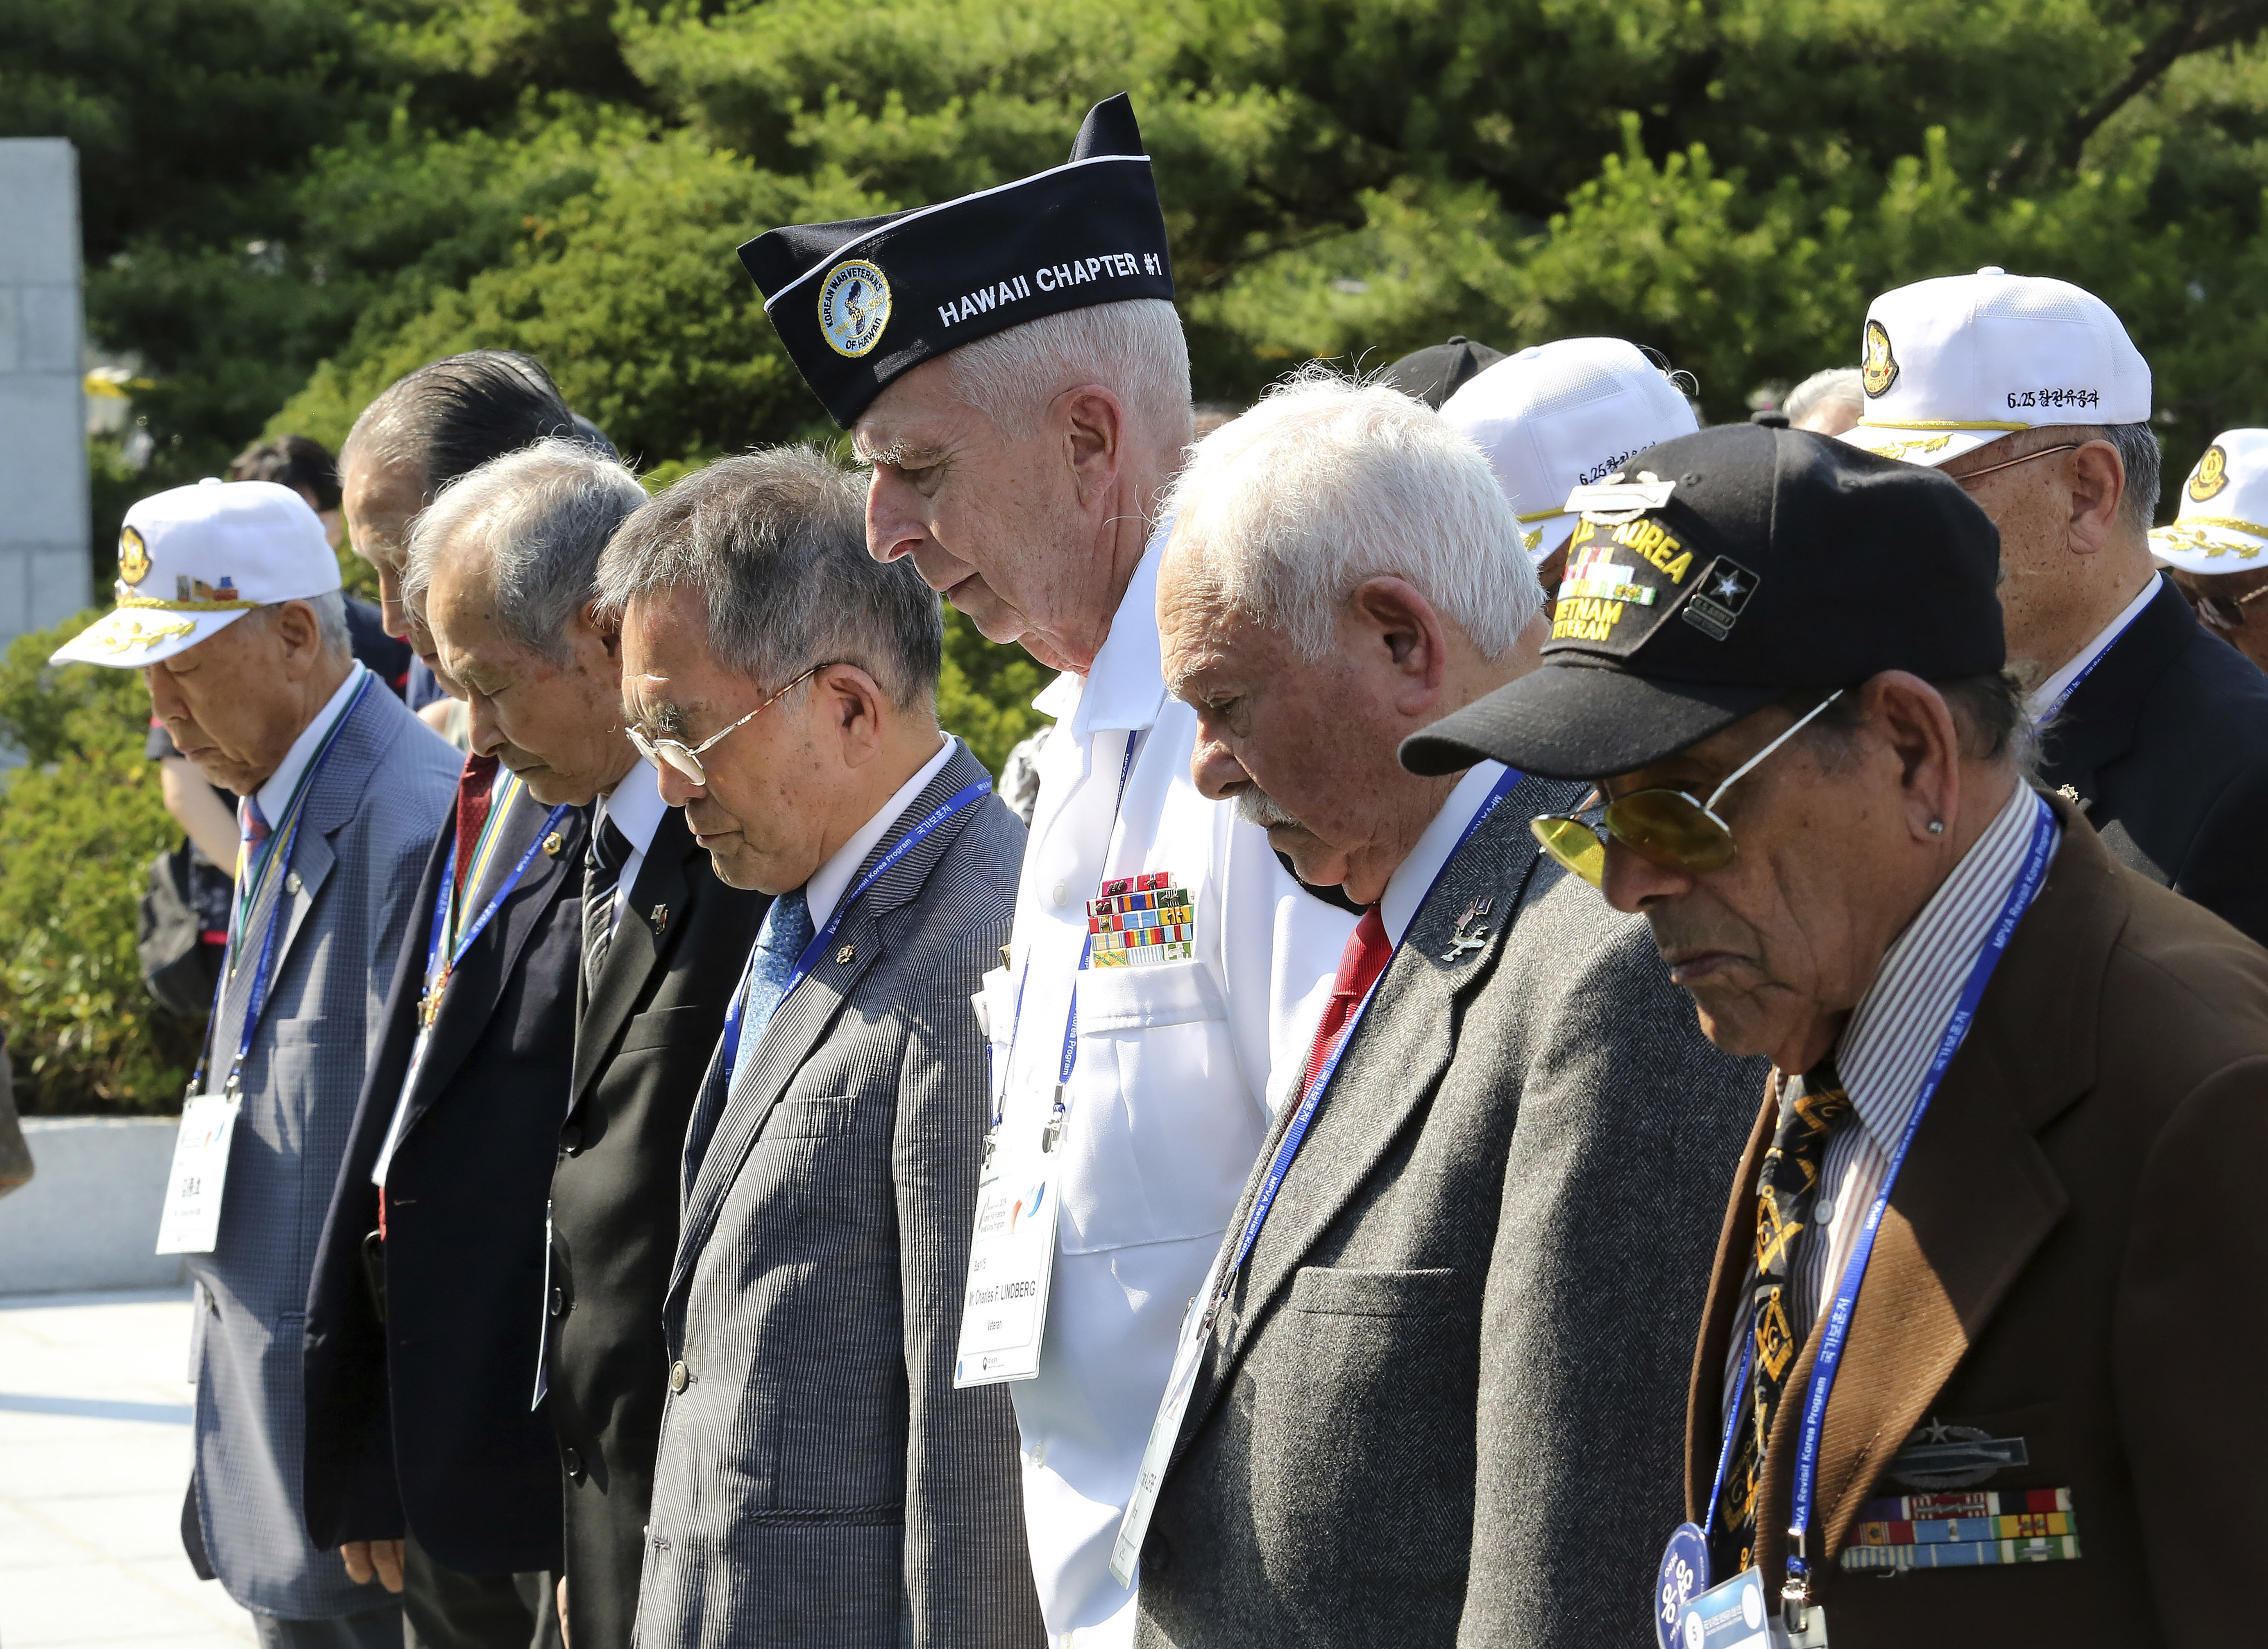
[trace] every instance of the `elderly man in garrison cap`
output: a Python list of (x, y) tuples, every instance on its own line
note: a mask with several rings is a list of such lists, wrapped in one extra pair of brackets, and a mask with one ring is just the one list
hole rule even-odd
[[(1864, 328), (1865, 417), (1841, 438), (1879, 453), (1941, 469), (1964, 487), (1999, 528), (2007, 649), (2043, 736), (2042, 779), (2076, 804), (2121, 863), (2202, 903), (2257, 939), (2268, 940), (2268, 877), (2261, 868), (2258, 821), (2268, 803), (2268, 680), (2200, 630), (2180, 593), (2154, 570), (2148, 535), (2159, 501), (2160, 451), (2151, 425), (2151, 373), (2114, 313), (2098, 298), (2066, 283), (1989, 269), (1902, 287), (1874, 300)], [(2189, 497), (2209, 504), (2227, 483), (2217, 468), (2191, 477)]]
[(159, 1245), (187, 1255), (198, 1289), (191, 1363), (196, 1385), (193, 1475), (181, 1528), (193, 1564), (250, 1611), (262, 1644), (304, 1649), (379, 1649), (401, 1643), (400, 1607), (361, 1590), (307, 1539), (302, 1502), (303, 1406), (298, 1350), (312, 1258), (304, 1238), (318, 1226), (349, 1137), (353, 1100), (380, 1036), (383, 983), (413, 916), (418, 865), (446, 806), (453, 754), (351, 656), (337, 565), (315, 513), (297, 493), (273, 482), (210, 482), (161, 493), (131, 506), (121, 538), (116, 607), (54, 656), (144, 672), (155, 717), (208, 780), (236, 792), (242, 839), (220, 989), (188, 1108)]
[(681, 1231), (661, 1311), (669, 1378), (635, 1634), (641, 1645), (1030, 1646), (1043, 1639), (1024, 1553), (1012, 1414), (1002, 1391), (954, 1389), (954, 1351), (989, 1104), (985, 1042), (968, 1005), (1006, 934), (1024, 832), (966, 746), (939, 732), (933, 702), (943, 644), (937, 600), (908, 568), (877, 564), (865, 553), (858, 482), (815, 452), (787, 447), (720, 461), (675, 483), (621, 529), (600, 565), (602, 607), (622, 624), (624, 714), (724, 882), (772, 894), (685, 1138)]
[(1665, 1642), (1698, 1642), (1771, 1609), (1791, 1645), (2223, 1645), (2257, 1632), (2253, 1532), (2268, 1514), (2268, 1423), (2256, 1390), (2268, 1333), (2257, 1277), (2268, 1243), (2256, 1186), (2268, 1141), (2268, 954), (2214, 916), (2121, 865), (2071, 803), (2025, 782), (2021, 689), (2005, 674), (1997, 534), (1951, 481), (1803, 432), (1734, 426), (1662, 445), (1586, 498), (1575, 562), (1616, 571), (1620, 592), (1563, 607), (1543, 668), (1440, 724), (1404, 748), (1421, 772), (1485, 756), (1602, 783), (1604, 811), (1537, 819), (1538, 836), (1618, 910), (1641, 912), (1712, 1042), (1776, 1068), (1732, 1191), (1696, 1357), (1686, 1439), (1686, 1526), (1669, 1528), (1656, 1600)]
[(1686, 1352), (1721, 1199), (1764, 1071), (1711, 1049), (1659, 968), (1644, 924), (1601, 913), (1591, 890), (1539, 857), (1527, 818), (1576, 805), (1583, 787), (1531, 779), (1488, 760), (1445, 777), (1415, 777), (1395, 758), (1403, 737), (1533, 668), (1546, 624), (1513, 514), (1483, 458), (1443, 421), (1390, 388), (1314, 374), (1278, 390), (1200, 447), (1171, 495), (1176, 521), (1159, 581), (1166, 679), (1200, 717), (1197, 783), (1261, 825), (1310, 883), (1335, 884), (1365, 912), (1344, 952), (1299, 1091), (1261, 1152), (1182, 1345), (1142, 1480), (1164, 1479), (1154, 1513), (1138, 1497), (1120, 1555), (1141, 1554), (1140, 1642), (1165, 1645), (1630, 1643), (1643, 1633), (1660, 1521), (1675, 1519)]
[(413, 526), (402, 589), (409, 612), (473, 704), (472, 742), (450, 825), (430, 844), (415, 922), (393, 970), (385, 1037), (368, 1079), (324, 1231), (307, 1321), (308, 1528), (358, 1579), (404, 1588), (411, 1631), (435, 1649), (525, 1649), (550, 1626), (562, 1538), (559, 1449), (544, 1415), (532, 1410), (544, 1322), (547, 1204), (573, 1078), (591, 804), (638, 782), (619, 725), (615, 641), (587, 613), (597, 559), (611, 531), (645, 501), (643, 489), (622, 466), (578, 442), (554, 438), (482, 466), (446, 490)]
[(1051, 1633), (1123, 1644), (1131, 1629), (1130, 1592), (1108, 1569), (1185, 1301), (1197, 1290), (1283, 1084), (1303, 1056), (1352, 915), (1300, 891), (1257, 829), (1206, 802), (1188, 773), (1197, 720), (1166, 695), (1158, 661), (1153, 521), (1190, 434), (1188, 353), (1175, 312), (1161, 213), (1130, 106), (1121, 95), (1090, 111), (1067, 164), (1001, 188), (896, 217), (775, 229), (742, 249), (789, 352), (873, 468), (865, 527), (875, 556), (907, 560), (994, 640), (1015, 640), (1062, 674), (1035, 703), (1058, 721), (1038, 760), (1040, 784), (1008, 959), (986, 982), (1002, 1179), (980, 1205), (960, 1379), (1011, 1382), (1022, 1436), (1033, 1562)]
[(1564, 578), (1567, 548), (1578, 522), (1565, 503), (1572, 489), (1596, 482), (1647, 446), (1698, 429), (1691, 404), (1666, 372), (1633, 345), (1619, 339), (1579, 338), (1532, 346), (1478, 372), (1441, 406), (1442, 419), (1482, 448), (1521, 525), (1523, 547), (1537, 571), (1547, 600), (1554, 599)]

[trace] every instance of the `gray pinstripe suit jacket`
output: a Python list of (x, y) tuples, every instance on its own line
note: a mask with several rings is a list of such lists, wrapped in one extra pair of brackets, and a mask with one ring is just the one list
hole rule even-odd
[[(722, 1108), (712, 1102), (728, 1074), (712, 1063), (690, 1143), (680, 1248), (663, 1316), (670, 1354), (687, 1372), (664, 1414), (635, 1637), (641, 1649), (872, 1649), (904, 1644), (962, 1649), (1041, 1645), (1044, 1636), (1027, 1557), (1013, 1412), (1002, 1388), (951, 1389), (988, 1095), (985, 1046), (969, 1002), (1007, 936), (1025, 831), (998, 799), (988, 796), (936, 830), (848, 909), (826, 956), (778, 1008)], [(874, 864), (921, 817), (985, 771), (963, 747), (868, 857)]]
[[(270, 1000), (248, 1053), (216, 1250), (188, 1262), (200, 1287), (190, 1365), (195, 1381), (195, 1496), (204, 1551), (229, 1594), (254, 1612), (298, 1619), (328, 1619), (374, 1608), (387, 1599), (350, 1583), (335, 1554), (315, 1551), (306, 1531), (301, 1488), (305, 1424), (301, 1343), (314, 1255), (364, 1077), (382, 1030), (382, 1008), (425, 857), (453, 794), (459, 756), (373, 677), (307, 793), (290, 866), (300, 883), (296, 894), (276, 876), (250, 915), (246, 931), (263, 934), (276, 897), (288, 898)], [(221, 1081), (239, 1035), (255, 968), (243, 965), (213, 1020), (210, 1082)]]
[[(1683, 1514), (1682, 1454), (1690, 1351), (1728, 1182), (1751, 1123), (1764, 1064), (1722, 1056), (1700, 1036), (1690, 1002), (1669, 983), (1643, 919), (1622, 916), (1537, 853), (1528, 819), (1575, 806), (1582, 787), (1526, 779), (1449, 864), (1380, 983), (1211, 1337), (1141, 1558), (1138, 1641), (1145, 1645), (1625, 1645), (1646, 1643), (1654, 1557)], [(1484, 947), (1452, 955), (1451, 931), (1478, 899), (1493, 901)], [(1289, 1115), (1285, 1106), (1229, 1229), (1229, 1252)]]

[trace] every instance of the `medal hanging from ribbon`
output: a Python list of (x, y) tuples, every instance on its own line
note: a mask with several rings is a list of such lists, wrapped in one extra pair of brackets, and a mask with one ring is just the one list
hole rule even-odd
[(453, 970), (519, 884), (534, 857), (571, 807), (570, 803), (554, 806), (515, 865), (468, 926), (463, 924), (463, 910), (486, 878), (504, 839), (505, 821), (524, 786), (514, 773), (501, 777), (493, 803), (477, 836), (460, 896), (458, 890), (456, 842), (452, 841), (430, 927), (424, 990), (417, 1007), (421, 1033), (429, 1032), (438, 1018), (446, 989)]

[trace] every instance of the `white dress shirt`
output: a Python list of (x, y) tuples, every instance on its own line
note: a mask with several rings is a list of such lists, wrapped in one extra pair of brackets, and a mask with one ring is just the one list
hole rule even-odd
[(353, 662), (345, 680), (298, 736), (269, 778), (255, 792), (256, 804), (271, 830), (280, 828), (295, 788), (326, 738), (352, 703), (368, 670), (357, 660)]
[[(1852, 1105), (1852, 1116), (1830, 1138), (1822, 1160), (1819, 1195), (1793, 1257), (1791, 1329), (1800, 1346), (1835, 1288), (1919, 1097), (1920, 1087), (1964, 987), (2021, 872), (2034, 829), (2039, 800), (2030, 787), (2019, 781), (2011, 798), (1890, 948), (1837, 1043), (1833, 1061)], [(1726, 1373), (1726, 1409), (1742, 1395), (1731, 1388), (1748, 1336), (1732, 1335)], [(1753, 1293), (1755, 1267), (1752, 1258), (1742, 1298)]]
[(2141, 592), (2099, 633), (2069, 661), (2053, 674), (2028, 697), (2026, 710), (2034, 721), (2039, 721), (2058, 706), (2076, 684), (2149, 604), (2160, 589), (2163, 576), (2154, 572)]
[[(1040, 788), (1019, 888), (1009, 973), (1024, 983), (1020, 1015), (1001, 1001), (990, 1013), (994, 1064), (1011, 1086), (1056, 1080), (1074, 983), (1079, 983), (1079, 1054), (1068, 1095), (1057, 1247), (1039, 1375), (1010, 1385), (1023, 1442), (1025, 1513), (1037, 1588), (1051, 1638), (1083, 1648), (1131, 1642), (1133, 1594), (1108, 1575), (1110, 1552), (1167, 1375), (1184, 1306), (1198, 1292), (1270, 1123), (1270, 1098), (1296, 1080), (1355, 917), (1303, 892), (1276, 859), (1263, 831), (1199, 793), (1189, 773), (1197, 717), (1164, 688), (1155, 600), (1160, 534), (1152, 539), (1088, 674), (1061, 675), (1035, 703), (1060, 721), (1038, 755)], [(1196, 957), (1148, 967), (1080, 972), (1088, 901), (1108, 878), (1161, 870), (1193, 895)]]
[(600, 799), (592, 822), (593, 840), (607, 822), (612, 822), (629, 844), (630, 850), (619, 870), (609, 919), (609, 933), (617, 927), (654, 836), (669, 807), (659, 793), (658, 771), (641, 755), (613, 791)]

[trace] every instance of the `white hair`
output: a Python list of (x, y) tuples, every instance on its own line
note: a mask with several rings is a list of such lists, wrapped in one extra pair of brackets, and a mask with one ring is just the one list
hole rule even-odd
[(1061, 312), (961, 345), (945, 357), (954, 397), (984, 413), (1002, 432), (1014, 437), (1028, 431), (1056, 395), (1079, 384), (1096, 383), (1116, 394), (1140, 427), (1169, 449), (1178, 450), (1191, 439), (1192, 410), (1188, 349), (1177, 311), (1169, 300), (1154, 298), (1124, 300)]
[(595, 594), (599, 557), (616, 527), (646, 502), (645, 491), (625, 467), (578, 439), (549, 438), (493, 459), (452, 482), (412, 523), (402, 585), (404, 600), (421, 607), (440, 557), (484, 556), (490, 571), (499, 630), (517, 646), (557, 659), (564, 655), (563, 637), (572, 615)]
[(1542, 609), (1543, 593), (1515, 518), (1481, 449), (1430, 409), (1384, 383), (1361, 383), (1319, 364), (1304, 369), (1197, 445), (1168, 496), (1177, 549), (1194, 553), (1218, 600), (1284, 633), (1304, 657), (1321, 659), (1334, 646), (1338, 607), (1360, 583), (1382, 575), (1404, 578), (1491, 659), (1509, 651)]
[[(311, 609), (317, 626), (319, 643), (322, 650), (342, 659), (352, 659), (352, 640), (347, 617), (346, 599), (342, 590), (335, 590), (314, 596), (298, 599)], [(278, 601), (266, 604), (257, 611), (265, 622), (272, 622), (286, 602)]]
[(1853, 417), (1863, 416), (1865, 405), (1860, 369), (1857, 367), (1828, 368), (1809, 376), (1788, 393), (1783, 409), (1792, 424), (1796, 424), (1831, 407), (1844, 407)]

